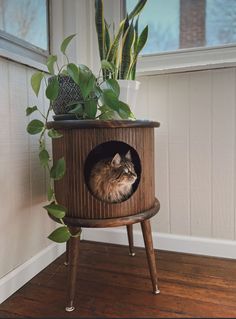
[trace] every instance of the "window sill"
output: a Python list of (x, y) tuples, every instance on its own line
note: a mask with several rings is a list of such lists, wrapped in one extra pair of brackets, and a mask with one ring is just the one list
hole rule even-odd
[(222, 46), (224, 47), (212, 48), (207, 48), (209, 49), (201, 48), (192, 50), (190, 49), (183, 50), (176, 52), (170, 52), (153, 55), (141, 56), (139, 59), (137, 67), (137, 76), (153, 75), (158, 74), (165, 74), (183, 72), (202, 70), (221, 68), (232, 67), (236, 66), (236, 46)]
[(15, 53), (9, 51), (5, 49), (0, 48), (0, 57), (14, 62), (19, 63), (24, 65), (41, 71), (48, 72), (47, 67), (42, 63), (34, 60), (29, 57), (25, 56)]

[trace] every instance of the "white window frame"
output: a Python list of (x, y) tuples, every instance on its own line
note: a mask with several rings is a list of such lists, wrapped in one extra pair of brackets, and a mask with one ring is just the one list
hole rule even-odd
[[(137, 67), (137, 76), (148, 75), (171, 73), (218, 68), (232, 67), (236, 66), (236, 44), (234, 45), (224, 45), (215, 47), (201, 48), (181, 49), (177, 51), (166, 52), (154, 54), (139, 56)], [(125, 4), (125, 0), (120, 0), (117, 4), (117, 6), (119, 2), (119, 10), (118, 7), (110, 13), (111, 14), (115, 12), (117, 15), (112, 17), (117, 20), (119, 15), (120, 19), (124, 13)]]
[(44, 64), (49, 53), (50, 47), (50, 36), (51, 32), (50, 28), (51, 8), (51, 0), (48, 0), (48, 15), (47, 19), (48, 29), (48, 50), (44, 50), (39, 48), (28, 42), (16, 37), (16, 36), (7, 33), (2, 30), (0, 32), (0, 57), (6, 58), (10, 60), (34, 67), (40, 69), (45, 69)]

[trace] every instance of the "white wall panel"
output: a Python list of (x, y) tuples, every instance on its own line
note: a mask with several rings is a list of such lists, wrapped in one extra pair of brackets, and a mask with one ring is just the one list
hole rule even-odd
[(213, 109), (212, 114), (213, 127), (212, 146), (213, 155), (212, 160), (212, 167), (213, 177), (212, 181), (213, 193), (212, 199), (213, 211), (213, 226), (212, 224), (213, 237), (229, 239), (234, 239), (234, 171), (235, 155), (234, 151), (235, 129), (235, 70), (233, 69), (227, 70), (218, 70), (212, 71), (212, 105)]
[(235, 96), (236, 80), (235, 67), (226, 69), (198, 71), (180, 74), (149, 76), (141, 77), (142, 86), (138, 107), (145, 105), (145, 110), (138, 110), (139, 117), (160, 121), (161, 127), (156, 130), (156, 192), (161, 204), (161, 209), (159, 214), (152, 222), (153, 229), (162, 232), (222, 239), (234, 239), (236, 226), (235, 207), (235, 167), (236, 163), (235, 142)]
[(209, 71), (190, 73), (190, 140), (189, 144), (190, 158), (190, 200), (191, 204), (190, 208), (191, 218), (191, 235), (210, 237), (211, 235), (211, 219), (212, 215), (211, 198), (211, 132), (212, 124), (211, 114), (212, 110), (211, 103), (211, 96), (212, 92), (211, 83), (211, 75)]
[(190, 213), (189, 208), (190, 204), (189, 193), (189, 74), (182, 74), (180, 75), (171, 75), (169, 81), (169, 103), (168, 107), (169, 113), (168, 119), (169, 135), (169, 142), (168, 146), (169, 152), (169, 189), (170, 211), (170, 227), (171, 233), (182, 234), (190, 234)]

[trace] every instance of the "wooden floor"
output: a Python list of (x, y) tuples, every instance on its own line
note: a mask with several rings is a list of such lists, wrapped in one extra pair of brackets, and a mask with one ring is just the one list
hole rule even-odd
[(81, 250), (77, 285), (76, 310), (71, 313), (64, 312), (66, 279), (66, 268), (63, 264), (65, 256), (60, 257), (7, 300), (0, 305), (0, 318), (37, 317), (117, 317), (136, 318), (185, 317), (236, 317), (236, 261), (162, 251), (158, 251), (158, 264), (159, 284), (161, 291), (161, 295), (152, 295), (151, 286), (144, 248), (137, 248), (135, 257), (129, 257), (127, 247), (115, 245), (82, 241)]

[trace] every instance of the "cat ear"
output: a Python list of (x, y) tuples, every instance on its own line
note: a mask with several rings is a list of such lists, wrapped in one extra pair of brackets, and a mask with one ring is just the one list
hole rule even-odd
[(111, 162), (111, 165), (116, 166), (120, 164), (121, 162), (121, 157), (117, 152), (116, 154), (113, 158)]
[(126, 159), (131, 160), (132, 160), (131, 155), (130, 149), (126, 154), (125, 157)]

